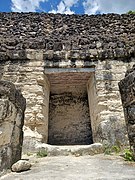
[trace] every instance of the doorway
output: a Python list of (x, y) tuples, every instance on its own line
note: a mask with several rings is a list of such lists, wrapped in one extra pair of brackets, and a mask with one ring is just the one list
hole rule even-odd
[(89, 108), (89, 103), (88, 99), (87, 86), (88, 79), (90, 78), (91, 72), (54, 72), (54, 71), (47, 74), (46, 74), (50, 83), (50, 90), (49, 111), (48, 134), (48, 144), (55, 145), (85, 145), (92, 144), (93, 142), (91, 124)]

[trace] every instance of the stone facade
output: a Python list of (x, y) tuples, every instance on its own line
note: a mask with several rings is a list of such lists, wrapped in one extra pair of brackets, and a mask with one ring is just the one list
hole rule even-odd
[(15, 87), (12, 83), (4, 81), (0, 81), (0, 171), (4, 169), (10, 168), (12, 164), (21, 159), (21, 155), (23, 139), (23, 132), (22, 130), (24, 122), (24, 111), (26, 106), (26, 102), (22, 95), (19, 91), (15, 89)]
[[(25, 116), (24, 137), (24, 146), (31, 149), (36, 147), (36, 143), (48, 143), (48, 128), (51, 110), (49, 112), (49, 101), (50, 95), (59, 95), (63, 93), (70, 94), (80, 97), (79, 93), (88, 95), (89, 109), (89, 122), (91, 123), (92, 135), (92, 142), (99, 142), (115, 144), (118, 143), (127, 144), (127, 140), (123, 109), (122, 107), (118, 85), (119, 81), (124, 78), (125, 72), (135, 63), (135, 52), (134, 48), (135, 40), (135, 33), (134, 29), (135, 23), (135, 15), (118, 15), (114, 14), (90, 16), (86, 15), (69, 15), (37, 13), (0, 13), (0, 78), (15, 83), (16, 87), (21, 90), (27, 102)], [(74, 119), (76, 126), (80, 127), (78, 119)], [(76, 107), (80, 113), (81, 108), (78, 103)], [(75, 133), (74, 128), (71, 133)], [(88, 117), (83, 119), (88, 119)]]
[(135, 92), (134, 94), (135, 86), (135, 81), (134, 83), (135, 77), (135, 69), (133, 66), (133, 68), (128, 71), (127, 70), (126, 77), (124, 79), (119, 82), (119, 84), (121, 96), (122, 101), (124, 110), (125, 117), (127, 128), (129, 140), (131, 148), (133, 151), (135, 156)]

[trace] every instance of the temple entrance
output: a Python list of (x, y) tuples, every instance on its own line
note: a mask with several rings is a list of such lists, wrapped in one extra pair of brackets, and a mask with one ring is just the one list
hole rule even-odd
[(49, 136), (48, 143), (51, 144), (57, 144), (61, 145), (66, 144), (91, 144), (92, 142), (92, 135), (90, 122), (89, 111), (87, 94), (81, 95), (77, 95), (70, 93), (65, 93), (67, 92), (60, 94), (51, 94), (50, 97), (49, 118), (49, 129), (48, 127)]
[(57, 145), (83, 145), (92, 144), (93, 142), (90, 116), (88, 99), (87, 88), (87, 84), (89, 77), (90, 79), (91, 72), (48, 72), (47, 76), (50, 82), (50, 90), (49, 111), (48, 134), (48, 144)]

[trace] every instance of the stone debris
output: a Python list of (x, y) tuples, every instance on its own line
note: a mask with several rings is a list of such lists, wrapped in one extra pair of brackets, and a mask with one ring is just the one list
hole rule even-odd
[(18, 161), (12, 165), (11, 170), (14, 172), (20, 172), (29, 170), (31, 167), (31, 163), (30, 165), (29, 161), (25, 160), (20, 160)]

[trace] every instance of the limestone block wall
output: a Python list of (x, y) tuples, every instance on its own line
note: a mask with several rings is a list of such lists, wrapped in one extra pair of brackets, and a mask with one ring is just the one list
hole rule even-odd
[[(124, 77), (126, 70), (132, 66), (135, 61), (133, 57), (130, 62), (126, 62), (118, 60), (113, 60), (107, 59), (103, 61), (100, 60), (98, 61), (89, 62), (89, 68), (96, 66), (93, 73), (91, 73), (90, 78), (88, 82), (88, 89), (89, 105), (91, 122), (93, 139), (94, 142), (114, 143), (127, 143), (126, 131), (122, 106), (118, 86), (118, 82)], [(25, 114), (24, 139), (24, 146), (28, 149), (34, 148), (36, 142), (48, 142), (48, 120), (49, 104), (50, 84), (44, 70), (44, 66), (46, 68), (47, 61), (44, 57), (44, 52), (40, 50), (35, 51), (31, 50), (27, 50), (26, 56), (26, 60), (13, 60), (1, 62), (1, 79), (10, 81), (14, 83), (22, 92), (27, 101), (27, 106)], [(81, 60), (78, 66), (76, 64), (76, 68), (85, 68), (84, 61)], [(59, 68), (67, 68), (67, 64), (66, 60), (62, 67), (61, 62), (58, 63)], [(72, 69), (72, 60), (68, 66)], [(73, 63), (77, 64), (78, 60)], [(54, 67), (51, 64), (50, 67)], [(48, 64), (47, 68), (49, 68)]]
[(111, 61), (112, 60), (98, 61), (95, 65), (95, 73), (92, 74), (89, 80), (87, 85), (88, 89), (89, 104), (91, 120), (91, 124), (93, 133), (93, 139), (96, 143), (97, 142), (116, 144), (127, 144), (128, 142), (127, 134), (126, 129), (123, 110), (119, 91), (118, 82), (123, 78), (124, 78), (126, 70), (131, 67), (135, 63), (134, 59), (131, 59), (133, 60), (129, 63), (115, 60)]
[(24, 113), (26, 105), (26, 102), (22, 95), (19, 91), (15, 89), (15, 87), (12, 83), (5, 81), (0, 81), (0, 171), (4, 169), (6, 169), (10, 168), (12, 164), (21, 159), (22, 146), (23, 140), (23, 130), (22, 132), (24, 121)]
[(8, 61), (1, 63), (1, 78), (2, 80), (6, 80), (12, 82), (16, 85), (17, 88), (21, 90), (23, 95), (26, 99), (27, 105), (25, 113), (25, 121), (24, 132), (25, 130), (24, 137), (24, 146), (30, 146), (34, 143), (35, 139), (39, 141), (47, 142), (48, 136), (48, 116), (49, 94), (49, 83), (44, 73), (44, 63), (42, 57), (42, 53), (39, 51), (34, 52), (28, 51), (27, 55), (30, 60), (27, 59), (22, 61), (18, 60), (10, 61)]
[(127, 63), (120, 61), (115, 60), (113, 61), (108, 61), (108, 60), (100, 62), (96, 65), (95, 74), (95, 79), (96, 93), (97, 95), (96, 100), (97, 108), (95, 108), (95, 114), (98, 114), (96, 120), (98, 125), (100, 126), (95, 126), (97, 135), (96, 136), (96, 137), (99, 142), (101, 138), (103, 143), (104, 142), (109, 142), (113, 144), (121, 143), (124, 144), (127, 142), (126, 130), (123, 111), (118, 85), (118, 82), (123, 78), (124, 78), (126, 70), (133, 65), (134, 61), (132, 58), (132, 62), (128, 63)]

